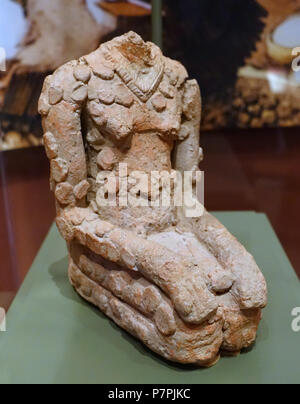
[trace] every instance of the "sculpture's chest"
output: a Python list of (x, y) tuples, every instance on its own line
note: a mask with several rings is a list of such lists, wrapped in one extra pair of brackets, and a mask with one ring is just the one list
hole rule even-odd
[(144, 92), (133, 82), (126, 83), (119, 75), (112, 71), (103, 69), (102, 73), (93, 76), (89, 83), (89, 99), (87, 105), (87, 111), (92, 120), (102, 134), (107, 134), (117, 139), (126, 138), (129, 134), (153, 131), (157, 132), (163, 136), (170, 136), (175, 138), (180, 128), (182, 111), (182, 92), (176, 85), (176, 81), (163, 72), (159, 78)]

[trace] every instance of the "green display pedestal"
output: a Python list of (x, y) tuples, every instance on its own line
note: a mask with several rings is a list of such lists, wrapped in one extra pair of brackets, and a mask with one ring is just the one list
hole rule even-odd
[(163, 360), (145, 348), (136, 340), (123, 331), (97, 310), (78, 297), (67, 280), (67, 266), (66, 247), (55, 226), (53, 226), (7, 316), (7, 332), (0, 332), (0, 383), (153, 383), (157, 384), (182, 383), (300, 383), (300, 333), (292, 330), (292, 309), (300, 306), (300, 286), (299, 281), (268, 221), (264, 215), (251, 212), (216, 213), (216, 215), (255, 257), (267, 280), (269, 289), (269, 303), (260, 327), (256, 344), (250, 352), (242, 354), (236, 358), (223, 358), (216, 366), (209, 369), (198, 369), (176, 365)]

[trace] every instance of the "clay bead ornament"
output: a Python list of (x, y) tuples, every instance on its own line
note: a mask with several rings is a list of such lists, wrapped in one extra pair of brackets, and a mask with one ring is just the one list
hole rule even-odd
[(47, 156), (49, 160), (56, 158), (58, 155), (58, 145), (52, 133), (48, 132), (44, 134), (43, 139), (46, 152)]
[(68, 172), (68, 165), (66, 161), (60, 158), (56, 158), (56, 159), (51, 160), (51, 175), (54, 180), (59, 183), (60, 182), (64, 181), (66, 179)]
[(84, 102), (87, 98), (88, 96), (88, 90), (86, 86), (84, 85), (82, 85), (75, 89), (74, 90), (72, 94), (72, 98), (75, 102), (80, 103)]
[(157, 112), (161, 112), (165, 110), (167, 105), (165, 98), (162, 95), (158, 94), (153, 97), (152, 98), (152, 103)]
[(49, 90), (49, 103), (52, 105), (54, 105), (58, 103), (62, 100), (63, 96), (63, 90), (60, 88), (55, 87), (51, 87)]
[(87, 194), (90, 187), (90, 185), (88, 181), (86, 180), (84, 180), (78, 184), (74, 187), (74, 193), (75, 197), (79, 200), (85, 197)]
[(115, 88), (116, 95), (115, 100), (116, 103), (121, 105), (127, 108), (130, 108), (132, 105), (134, 101), (134, 100), (133, 96), (128, 88), (126, 88), (124, 84), (118, 84)]
[(74, 199), (73, 190), (73, 188), (69, 183), (65, 182), (64, 182), (57, 185), (55, 191), (55, 196), (58, 201), (62, 204), (64, 205), (68, 205), (72, 203)]
[(78, 65), (74, 70), (74, 75), (75, 79), (82, 82), (86, 84), (89, 80), (91, 77), (91, 71), (89, 67), (84, 65)]

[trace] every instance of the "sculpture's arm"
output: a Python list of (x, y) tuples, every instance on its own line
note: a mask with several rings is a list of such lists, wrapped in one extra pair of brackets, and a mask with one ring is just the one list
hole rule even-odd
[(191, 171), (196, 172), (199, 168), (199, 163), (202, 157), (202, 149), (199, 148), (200, 136), (201, 105), (202, 106), (200, 89), (196, 80), (185, 81), (183, 100), (183, 111), (181, 128), (179, 134), (179, 139), (176, 143), (174, 153), (174, 163), (175, 169), (183, 173), (185, 171)]
[[(199, 147), (200, 135), (201, 105), (202, 106), (200, 89), (196, 80), (189, 80), (184, 82), (182, 102), (182, 120), (177, 142), (175, 144), (173, 155), (173, 165), (176, 171), (180, 172), (185, 182), (185, 187), (184, 198), (182, 209), (178, 208), (178, 215), (182, 215), (186, 217), (198, 217), (203, 214), (203, 207), (199, 200), (198, 191), (195, 184), (201, 178), (195, 175), (200, 172), (199, 164), (203, 157), (202, 149)], [(193, 178), (193, 182), (189, 183), (191, 178)]]
[[(234, 279), (234, 284), (231, 292), (234, 294), (242, 309), (264, 308), (267, 303), (267, 288), (265, 280), (254, 259), (238, 241), (220, 222), (206, 211), (204, 211), (204, 215), (196, 219), (191, 219), (192, 226), (197, 237), (206, 244), (213, 254), (217, 257), (219, 262), (226, 270), (224, 273), (231, 271)], [(175, 166), (177, 170), (184, 171), (197, 171), (201, 155), (201, 149), (199, 150), (200, 116), (201, 114), (201, 99), (200, 90), (196, 81), (187, 81), (185, 85), (185, 89), (183, 101), (183, 121), (181, 129), (180, 136), (183, 140), (177, 143), (175, 151)]]
[(91, 75), (89, 67), (76, 61), (67, 64), (56, 71), (53, 75), (46, 78), (45, 82), (39, 103), (39, 111), (42, 117), (44, 132), (44, 143), (48, 157), (50, 161), (51, 177), (51, 189), (55, 192), (58, 216), (66, 207), (75, 206), (85, 206), (85, 198), (89, 185), (87, 181), (87, 173), (85, 153), (81, 129), (81, 111), (88, 94), (87, 83)]

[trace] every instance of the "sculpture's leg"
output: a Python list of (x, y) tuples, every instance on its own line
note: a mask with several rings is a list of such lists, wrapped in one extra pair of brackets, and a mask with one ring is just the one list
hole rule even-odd
[(154, 241), (187, 258), (191, 260), (199, 271), (205, 277), (207, 286), (213, 293), (219, 294), (227, 292), (232, 287), (234, 279), (233, 275), (230, 269), (226, 270), (222, 267), (214, 255), (209, 250), (205, 244), (200, 242), (193, 233), (178, 229), (171, 229), (164, 232), (154, 234), (149, 237), (149, 239)]
[(95, 220), (87, 223), (84, 221), (81, 225), (76, 226), (74, 235), (80, 244), (86, 246), (95, 253), (107, 260), (118, 264), (122, 266), (139, 272), (146, 278), (153, 282), (165, 292), (171, 299), (177, 311), (184, 321), (189, 323), (198, 324), (202, 323), (213, 316), (216, 312), (218, 305), (214, 295), (208, 290), (203, 276), (194, 265), (161, 245), (137, 236), (131, 232), (117, 228), (101, 220)]
[(199, 270), (205, 273), (208, 287), (219, 293), (217, 299), (221, 309), (225, 320), (224, 330), (224, 340), (222, 345), (222, 349), (231, 354), (239, 353), (242, 349), (247, 348), (255, 341), (257, 330), (261, 317), (261, 309), (246, 310), (242, 310), (230, 292), (228, 292), (233, 282), (233, 276), (230, 269), (222, 268), (215, 256), (209, 251), (205, 244), (200, 242), (195, 235), (189, 232), (180, 232), (172, 230), (151, 235), (150, 239), (159, 243), (179, 254), (190, 257), (195, 262), (199, 264)]
[[(129, 272), (121, 269), (108, 269), (101, 265), (96, 263), (88, 255), (87, 248), (83, 254), (71, 253), (77, 262), (70, 258), (69, 273), (70, 281), (80, 295), (85, 299), (98, 307), (121, 327), (139, 339), (153, 351), (172, 361), (183, 363), (189, 363), (207, 367), (214, 365), (219, 360), (219, 352), (223, 339), (222, 333), (223, 319), (219, 314), (201, 326), (190, 326), (182, 322), (175, 312), (169, 299), (157, 288), (141, 277), (132, 277)], [(180, 349), (177, 348), (180, 343)]]
[(81, 272), (92, 280), (112, 293), (116, 297), (134, 308), (153, 321), (162, 335), (169, 336), (174, 334), (176, 330), (176, 325), (174, 308), (170, 301), (159, 289), (144, 278), (138, 273), (124, 269), (117, 265), (106, 261), (100, 257), (93, 254), (87, 249), (85, 249), (76, 244), (71, 250), (71, 254), (73, 261)]
[(223, 267), (230, 270), (234, 277), (234, 283), (231, 292), (239, 303), (241, 309), (260, 309), (265, 307), (267, 303), (267, 289), (266, 282), (254, 259), (238, 241), (215, 217), (206, 212), (204, 216), (195, 221), (194, 228), (195, 233), (200, 240), (207, 245), (209, 249), (215, 256)]

